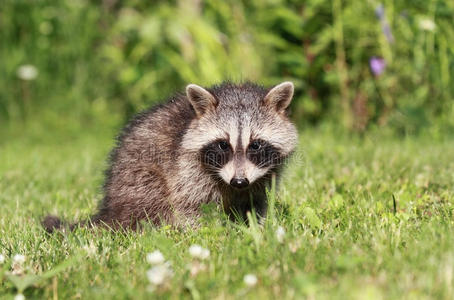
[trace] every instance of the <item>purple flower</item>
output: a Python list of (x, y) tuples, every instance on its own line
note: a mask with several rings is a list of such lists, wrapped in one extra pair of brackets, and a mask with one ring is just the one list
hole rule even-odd
[(375, 12), (375, 13), (377, 17), (379, 20), (383, 20), (385, 16), (385, 10), (383, 4), (380, 4), (376, 7)]
[(369, 62), (371, 70), (374, 75), (378, 77), (380, 75), (385, 71), (386, 67), (386, 62), (383, 58), (377, 57), (375, 57), (375, 56), (371, 58)]
[(391, 29), (388, 23), (387, 22), (383, 22), (382, 25), (382, 30), (386, 38), (389, 43), (393, 43), (394, 42), (394, 38), (392, 34)]

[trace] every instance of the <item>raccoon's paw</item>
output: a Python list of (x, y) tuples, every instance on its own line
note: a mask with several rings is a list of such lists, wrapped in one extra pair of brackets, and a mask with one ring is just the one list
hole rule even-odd
[(49, 215), (41, 222), (41, 223), (44, 228), (48, 233), (52, 233), (53, 231), (61, 229), (63, 223), (62, 223), (61, 219), (55, 216)]

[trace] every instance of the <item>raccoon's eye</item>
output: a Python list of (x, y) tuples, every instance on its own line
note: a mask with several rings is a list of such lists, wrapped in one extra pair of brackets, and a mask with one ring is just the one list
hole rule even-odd
[(256, 141), (251, 142), (249, 146), (249, 149), (255, 151), (257, 151), (261, 149), (262, 145), (262, 143), (258, 140), (254, 140)]
[(223, 151), (225, 151), (229, 149), (229, 143), (226, 141), (220, 141), (218, 144), (219, 149)]

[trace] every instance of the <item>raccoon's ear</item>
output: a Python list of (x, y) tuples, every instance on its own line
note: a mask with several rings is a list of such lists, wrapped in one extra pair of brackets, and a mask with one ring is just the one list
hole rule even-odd
[(280, 84), (271, 89), (265, 97), (264, 100), (264, 104), (274, 109), (280, 113), (284, 112), (289, 105), (292, 99), (294, 91), (294, 86), (292, 82), (287, 81)]
[(186, 85), (186, 94), (188, 99), (196, 112), (197, 116), (201, 116), (209, 110), (214, 110), (218, 104), (216, 98), (209, 92), (203, 88), (197, 85), (193, 84)]

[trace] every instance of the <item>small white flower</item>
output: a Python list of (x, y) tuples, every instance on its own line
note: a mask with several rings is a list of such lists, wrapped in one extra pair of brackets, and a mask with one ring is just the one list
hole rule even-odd
[(193, 245), (189, 247), (189, 251), (190, 255), (194, 258), (197, 258), (203, 260), (207, 259), (210, 255), (210, 251), (209, 250), (204, 248), (199, 245)]
[(203, 248), (199, 245), (191, 245), (189, 248), (189, 252), (192, 257), (197, 257), (197, 258), (201, 255), (202, 251)]
[(147, 253), (146, 258), (147, 262), (153, 265), (158, 265), (164, 263), (165, 259), (163, 255), (159, 250), (156, 250), (151, 253)]
[(426, 18), (420, 20), (418, 26), (419, 24), (419, 28), (423, 30), (432, 32), (435, 31), (436, 27), (436, 25), (433, 20)]
[(28, 81), (29, 80), (34, 80), (38, 75), (38, 71), (36, 67), (32, 65), (21, 65), (17, 70), (17, 75), (20, 79)]
[(253, 274), (249, 274), (245, 275), (243, 280), (245, 284), (249, 287), (252, 287), (256, 285), (258, 280), (256, 276)]
[(88, 244), (90, 245), (85, 245), (82, 247), (86, 252), (88, 256), (94, 256), (96, 254), (97, 250), (93, 243)]
[(23, 264), (25, 262), (26, 258), (24, 255), (20, 254), (17, 254), (13, 256), (13, 262), (17, 264)]
[(284, 239), (286, 233), (284, 228), (281, 226), (279, 226), (276, 231), (275, 234), (276, 234), (276, 238), (279, 243), (283, 243)]
[(173, 273), (171, 268), (169, 264), (162, 264), (153, 267), (147, 271), (147, 276), (150, 283), (157, 286), (165, 283), (165, 281), (173, 276)]
[(201, 254), (200, 259), (204, 260), (208, 258), (209, 258), (210, 254), (210, 250), (206, 249), (202, 249), (202, 253)]
[(0, 264), (3, 264), (5, 261), (5, 256), (2, 254), (0, 254)]
[(14, 300), (25, 300), (25, 296), (22, 294), (17, 294), (14, 298)]

